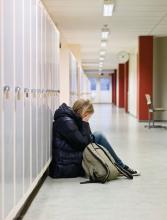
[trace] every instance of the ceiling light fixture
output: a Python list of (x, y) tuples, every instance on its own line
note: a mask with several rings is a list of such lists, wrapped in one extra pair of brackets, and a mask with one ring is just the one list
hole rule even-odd
[(107, 39), (109, 35), (109, 30), (108, 25), (104, 25), (104, 27), (102, 29), (102, 39)]
[(107, 42), (105, 41), (101, 41), (101, 47), (106, 47), (107, 46)]
[(103, 56), (106, 54), (106, 51), (100, 51), (100, 55)]
[(104, 61), (104, 57), (100, 57), (99, 59), (100, 61)]
[(113, 0), (104, 0), (104, 7), (103, 12), (103, 16), (112, 16), (114, 8), (114, 4)]

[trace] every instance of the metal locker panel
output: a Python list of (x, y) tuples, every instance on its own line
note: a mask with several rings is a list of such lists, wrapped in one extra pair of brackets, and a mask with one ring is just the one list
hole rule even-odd
[[(59, 37), (59, 33), (60, 32), (56, 31), (56, 39), (57, 37), (56, 42), (57, 42), (56, 47), (56, 54), (57, 58), (56, 67), (56, 77), (57, 75), (56, 80), (56, 89), (60, 91), (60, 85), (59, 70), (59, 62), (60, 64), (59, 55), (59, 49), (60, 51), (59, 44), (60, 42)], [(59, 102), (59, 96), (60, 96), (58, 92), (57, 97), (56, 103), (56, 107), (57, 109), (60, 103)]]
[(13, 139), (14, 137), (13, 133), (14, 131), (14, 106), (13, 93), (14, 87), (13, 82), (14, 84), (13, 63), (13, 10), (14, 2), (10, 0), (6, 0), (4, 1), (3, 2), (3, 7), (2, 9), (4, 14), (3, 27), (3, 32), (2, 30), (3, 38), (3, 52), (4, 64), (3, 62), (4, 68), (4, 85), (10, 87), (5, 87), (4, 104), (3, 108), (4, 112), (3, 116), (4, 124), (4, 211), (5, 217), (6, 217), (13, 207), (14, 203), (14, 168), (13, 170), (14, 164), (14, 147), (13, 149), (14, 143)]
[[(3, 145), (2, 138), (2, 106), (0, 109), (0, 196), (1, 194), (0, 201), (0, 219), (4, 219), (2, 217), (3, 214), (1, 213), (3, 212), (2, 209), (3, 194), (1, 193), (3, 193), (2, 186), (3, 188), (2, 183), (2, 173), (3, 175), (2, 166), (2, 155), (3, 157), (2, 152), (2, 146), (3, 148), (2, 143)], [(0, 79), (0, 106), (4, 105), (2, 103), (2, 84)], [(0, 74), (2, 74), (1, 72), (0, 70)], [(0, 61), (1, 63), (1, 59)]]
[(37, 129), (38, 135), (37, 133), (38, 143), (38, 173), (40, 172), (42, 167), (41, 160), (42, 156), (41, 149), (41, 139), (42, 141), (41, 132), (41, 116), (42, 118), (41, 112), (42, 114), (41, 107), (41, 89), (42, 91), (41, 84), (41, 52), (42, 54), (41, 47), (41, 36), (42, 32), (41, 15), (41, 8), (39, 4), (37, 7), (37, 23), (38, 33), (37, 40), (38, 38), (37, 45), (37, 51), (38, 49), (37, 56), (37, 88), (38, 92), (37, 101), (37, 107), (38, 111), (37, 120)]
[(36, 55), (37, 49), (37, 4), (35, 0), (31, 0), (31, 138), (32, 136), (31, 141), (32, 150), (31, 154), (32, 160), (32, 164), (31, 169), (32, 167), (31, 173), (32, 171), (32, 182), (37, 176), (37, 131), (37, 122), (36, 124), (37, 116), (37, 98), (36, 87), (37, 81), (36, 83), (37, 78), (36, 73), (37, 75), (37, 59)]
[[(49, 57), (49, 21), (47, 16), (46, 25), (46, 43), (47, 41), (46, 48), (46, 68), (47, 70), (46, 69), (47, 77), (47, 90), (50, 90), (50, 72)], [(49, 158), (50, 154), (50, 123), (51, 125), (50, 118), (50, 94), (48, 91), (47, 104), (47, 122), (48, 120), (47, 129), (47, 147), (48, 145), (47, 150), (47, 158)]]
[[(2, 192), (3, 194), (2, 186), (3, 188), (2, 181), (3, 181), (2, 176), (3, 175), (2, 160), (3, 155), (2, 154), (3, 150), (2, 147), (3, 149), (2, 132), (3, 128), (2, 123), (2, 108), (3, 104), (2, 93), (3, 90), (2, 85), (2, 76), (3, 72), (2, 65), (2, 37), (1, 37), (2, 35), (0, 34), (0, 196), (1, 194), (0, 199), (0, 219), (3, 219), (3, 211), (2, 209), (3, 205), (2, 201), (3, 203), (3, 196)], [(2, 0), (0, 0), (0, 32), (1, 34), (2, 32), (2, 17), (3, 17), (1, 9), (2, 7)]]
[[(56, 45), (55, 38), (55, 34), (53, 24), (52, 26), (52, 64), (53, 74), (52, 89), (55, 90), (55, 80), (56, 74), (55, 76), (56, 72), (55, 63), (56, 62), (55, 53), (56, 52), (55, 49)], [(53, 103), (52, 110), (54, 113), (55, 107), (55, 94), (54, 92), (53, 99)]]
[[(57, 56), (56, 51), (57, 43), (56, 32), (54, 26), (53, 27), (53, 47), (52, 45), (53, 49), (53, 90), (57, 90), (57, 79), (56, 81), (57, 73)], [(55, 111), (56, 107), (56, 99), (57, 95), (58, 94), (54, 93), (53, 108), (53, 112)]]
[[(0, 196), (1, 194), (0, 201), (0, 219), (2, 219), (2, 201), (3, 197), (2, 192), (3, 194), (2, 187), (2, 171), (3, 173), (2, 168), (2, 155), (3, 157), (2, 152), (2, 146), (3, 148), (2, 143), (3, 143), (2, 140), (2, 110), (1, 112), (2, 108), (0, 108)], [(1, 93), (2, 89), (2, 85), (0, 81), (0, 106), (2, 106), (2, 95)]]
[(47, 118), (47, 97), (46, 93), (47, 87), (47, 82), (46, 78), (47, 80), (46, 73), (47, 73), (46, 70), (46, 12), (44, 11), (45, 12), (43, 18), (44, 32), (43, 30), (44, 35), (43, 36), (44, 56), (44, 69), (43, 67), (44, 71), (44, 89), (45, 93), (44, 98), (44, 119), (43, 123), (44, 127), (43, 126), (44, 136), (44, 144), (43, 159), (44, 165), (46, 164), (47, 160), (47, 123), (48, 125)]
[(30, 140), (30, 1), (24, 0), (24, 192), (26, 192), (27, 191), (30, 184), (30, 143), (31, 145)]
[[(49, 87), (51, 91), (52, 89), (52, 72), (51, 57), (52, 53), (51, 48), (51, 39), (52, 41), (51, 34), (51, 29), (50, 20), (49, 22), (49, 36), (48, 34), (49, 39), (49, 43), (48, 47), (49, 51), (48, 50), (49, 54), (49, 77), (50, 81), (49, 82)], [(49, 102), (49, 118), (50, 124), (49, 129), (50, 133), (49, 138), (49, 146), (51, 146), (52, 134), (52, 114), (53, 116), (52, 109), (52, 94), (51, 94)], [(49, 155), (51, 155), (51, 150), (49, 147)]]
[(41, 99), (41, 149), (40, 147), (41, 153), (41, 169), (43, 168), (44, 164), (43, 158), (44, 150), (44, 16), (43, 7), (41, 7), (41, 88), (42, 92)]
[(21, 198), (23, 194), (23, 177), (24, 173), (23, 168), (23, 149), (24, 145), (23, 136), (24, 135), (23, 128), (23, 120), (24, 110), (23, 93), (24, 95), (23, 88), (23, 24), (24, 26), (23, 19), (23, 2), (22, 0), (18, 0), (15, 9), (15, 49), (16, 47), (15, 54), (15, 123), (15, 175), (15, 202), (17, 203)]

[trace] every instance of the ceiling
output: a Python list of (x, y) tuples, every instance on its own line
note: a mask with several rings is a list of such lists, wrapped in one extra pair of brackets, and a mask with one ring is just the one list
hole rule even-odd
[(43, 0), (44, 3), (58, 28), (69, 44), (81, 44), (81, 56), (83, 68), (87, 70), (95, 70), (99, 68), (99, 53), (101, 48), (100, 44), (101, 40), (101, 30), (104, 24), (108, 24), (110, 30), (110, 34), (107, 45), (107, 53), (105, 57), (103, 69), (107, 69), (108, 70), (117, 68), (118, 62), (117, 54), (122, 51), (132, 52), (136, 50), (138, 36), (144, 35), (167, 36), (167, 0), (116, 0), (116, 6), (112, 17), (103, 17), (103, 0)]

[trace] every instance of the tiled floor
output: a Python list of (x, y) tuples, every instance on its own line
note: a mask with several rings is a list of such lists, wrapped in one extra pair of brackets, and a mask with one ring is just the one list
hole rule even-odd
[(97, 130), (103, 132), (109, 139), (114, 147), (115, 150), (124, 161), (133, 168), (140, 170), (142, 175), (131, 180), (123, 178), (104, 184), (91, 184), (79, 185), (83, 178), (69, 179), (63, 179), (55, 180), (48, 177), (27, 213), (24, 219), (27, 220), (113, 220), (167, 220), (167, 130), (161, 129), (145, 129), (143, 123), (138, 123), (135, 118), (127, 114), (125, 114), (123, 110), (119, 110), (109, 105), (96, 105), (96, 111), (90, 123), (93, 131)]

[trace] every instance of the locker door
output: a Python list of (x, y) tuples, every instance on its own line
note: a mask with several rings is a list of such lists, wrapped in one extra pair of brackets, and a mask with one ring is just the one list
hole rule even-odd
[(31, 95), (31, 133), (32, 141), (31, 139), (32, 151), (32, 155), (31, 153), (32, 161), (32, 181), (36, 178), (37, 174), (37, 132), (37, 126), (36, 122), (37, 118), (37, 103), (36, 82), (37, 78), (36, 74), (37, 70), (37, 54), (36, 56), (37, 50), (37, 4), (35, 0), (31, 0), (31, 8), (32, 6), (31, 15)]
[(23, 95), (24, 97), (23, 86), (23, 24), (24, 26), (23, 19), (23, 2), (22, 0), (18, 0), (15, 9), (15, 49), (16, 47), (15, 54), (15, 115), (15, 122), (16, 120), (15, 127), (15, 181), (16, 201), (15, 199), (16, 204), (21, 198), (23, 194), (23, 148), (24, 144), (23, 137), (24, 133), (23, 132), (23, 116), (24, 108)]
[[(53, 90), (58, 90), (57, 81), (57, 59), (58, 61), (57, 52), (57, 40), (55, 27), (53, 27), (53, 65), (54, 69), (53, 74)], [(53, 108), (53, 112), (54, 112), (56, 108), (57, 98), (57, 93), (54, 93), (54, 97)]]
[(5, 91), (6, 91), (4, 95), (3, 111), (4, 129), (4, 161), (4, 211), (5, 217), (6, 217), (13, 207), (14, 203), (14, 155), (14, 133), (13, 135), (14, 129), (14, 78), (13, 51), (13, 41), (14, 37), (13, 32), (13, 10), (14, 2), (11, 0), (5, 0), (4, 2), (3, 0), (3, 5), (2, 9), (4, 14), (3, 24), (3, 28), (2, 32), (3, 36), (3, 52), (4, 64), (3, 62), (4, 68), (4, 86), (8, 87), (4, 87)]
[[(47, 41), (46, 46), (46, 69), (47, 77), (46, 75), (47, 79), (46, 79), (47, 81), (47, 90), (50, 90), (50, 73), (49, 56), (49, 21), (47, 16), (46, 25), (46, 43)], [(47, 100), (47, 123), (48, 121), (47, 126), (47, 147), (48, 145), (47, 150), (47, 158), (51, 157), (50, 156), (50, 123), (51, 125), (50, 118), (50, 93), (48, 93)]]
[[(51, 30), (50, 21), (48, 24), (48, 57), (49, 73), (49, 89), (52, 90), (52, 75), (51, 60)], [(52, 146), (51, 145), (52, 135), (52, 95), (50, 95), (49, 98), (49, 123), (50, 121), (49, 128), (49, 146)], [(49, 156), (51, 156), (51, 151), (50, 147), (49, 147)]]
[[(3, 72), (2, 65), (2, 35), (0, 34), (0, 196), (1, 194), (0, 199), (0, 219), (3, 219), (2, 214), (3, 216), (2, 211), (2, 206), (3, 196), (2, 191), (3, 193), (2, 186), (2, 156), (3, 158), (2, 151), (3, 146), (2, 135), (2, 108), (3, 104), (2, 95), (3, 88), (2, 87), (2, 76)], [(1, 34), (2, 32), (2, 17), (3, 17), (1, 9), (2, 7), (2, 0), (0, 0), (0, 32)]]
[[(2, 186), (2, 155), (3, 157), (2, 152), (2, 146), (3, 148), (2, 143), (3, 143), (2, 140), (2, 104), (3, 106), (2, 101), (2, 81), (0, 78), (0, 196), (1, 194), (0, 201), (0, 219), (2, 219), (2, 202), (3, 198), (2, 191), (3, 193)], [(0, 76), (2, 75), (1, 68), (0, 70)], [(1, 62), (1, 56), (0, 58), (0, 64)]]
[(25, 93), (24, 98), (24, 192), (26, 192), (30, 184), (30, 138), (30, 1), (24, 0), (24, 89)]
[(44, 164), (44, 14), (43, 7), (41, 7), (41, 46), (40, 44), (41, 48), (41, 92), (42, 90), (41, 97), (41, 149), (40, 147), (41, 153), (41, 169), (43, 168)]
[[(60, 77), (59, 72), (59, 62), (60, 64), (59, 57), (59, 49), (60, 51), (59, 44), (60, 42), (59, 37), (59, 33), (60, 32), (56, 31), (56, 43), (57, 41), (56, 48), (56, 61), (57, 59), (56, 66), (56, 77), (57, 75), (56, 80), (56, 89), (60, 91), (60, 80), (59, 75)], [(58, 107), (60, 103), (59, 99), (60, 95), (59, 92), (57, 96), (56, 108), (58, 108)]]
[(37, 25), (38, 31), (37, 29), (38, 34), (37, 39), (38, 39), (37, 44), (37, 51), (38, 49), (37, 56), (37, 88), (38, 92), (37, 99), (37, 107), (38, 111), (37, 120), (37, 132), (38, 152), (38, 174), (41, 170), (42, 165), (41, 162), (41, 143), (42, 138), (41, 135), (41, 32), (41, 9), (39, 5), (37, 5)]
[(47, 88), (46, 84), (47, 82), (47, 78), (46, 73), (47, 75), (46, 68), (46, 13), (44, 13), (43, 20), (44, 29), (43, 34), (44, 32), (43, 39), (43, 43), (44, 49), (43, 51), (44, 55), (43, 53), (44, 59), (44, 68), (43, 66), (44, 74), (44, 88), (45, 92), (44, 99), (44, 119), (43, 123), (44, 127), (43, 126), (44, 130), (44, 143), (43, 160), (44, 164), (46, 164), (47, 160), (47, 123), (48, 125), (47, 116), (47, 99), (46, 92)]

